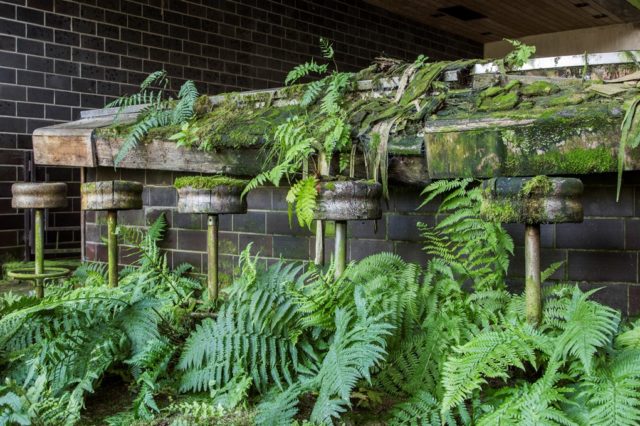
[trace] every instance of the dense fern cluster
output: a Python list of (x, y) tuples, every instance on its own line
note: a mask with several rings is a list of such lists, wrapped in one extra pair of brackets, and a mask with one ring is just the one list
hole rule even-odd
[[(0, 418), (3, 424), (77, 424), (86, 394), (93, 391), (106, 371), (114, 368), (127, 375), (136, 394), (131, 409), (107, 419), (109, 425), (203, 425), (253, 422), (258, 425), (337, 424), (364, 406), (390, 425), (636, 425), (640, 420), (640, 325), (622, 325), (619, 313), (590, 299), (592, 294), (569, 284), (545, 287), (543, 321), (534, 329), (524, 318), (524, 296), (507, 293), (505, 279), (512, 242), (500, 226), (479, 220), (480, 189), (470, 180), (431, 183), (424, 192), (426, 202), (440, 201), (437, 226), (421, 226), (430, 260), (426, 265), (414, 265), (386, 252), (350, 264), (337, 279), (331, 266), (323, 270), (297, 263), (277, 262), (267, 267), (243, 251), (238, 275), (214, 314), (195, 322), (190, 314), (200, 284), (184, 276), (186, 265), (171, 271), (156, 244), (163, 231), (162, 218), (145, 233), (124, 228), (119, 231), (128, 243), (140, 247), (136, 264), (123, 270), (119, 288), (107, 288), (104, 282), (104, 266), (83, 265), (72, 280), (49, 290), (45, 300), (7, 295), (0, 302), (0, 366), (8, 380), (0, 389)], [(176, 398), (164, 405), (156, 403), (157, 394), (168, 391)], [(558, 265), (553, 265), (543, 273), (547, 277)]]
[(166, 378), (167, 365), (176, 348), (174, 338), (184, 332), (180, 327), (181, 306), (200, 285), (184, 275), (188, 267), (180, 267), (171, 272), (156, 243), (161, 237), (165, 222), (161, 216), (146, 233), (130, 243), (137, 243), (139, 260), (122, 272), (121, 287), (113, 288), (107, 287), (104, 266), (84, 265), (79, 268), (71, 281), (58, 287), (50, 287), (44, 300), (28, 296), (17, 298), (9, 293), (0, 300), (0, 366), (5, 382), (0, 388), (0, 424), (68, 425), (76, 423), (79, 419), (86, 395), (93, 392), (95, 386), (108, 369), (118, 365), (128, 365), (131, 376), (140, 389), (133, 408), (139, 417), (149, 417), (158, 409), (154, 400), (157, 382)]
[[(525, 323), (523, 296), (507, 293), (505, 286), (508, 257), (514, 248), (509, 237), (499, 226), (478, 219), (480, 192), (469, 180), (433, 183), (425, 191), (426, 202), (440, 199), (439, 222), (435, 227), (421, 227), (431, 259), (424, 270), (389, 254), (379, 254), (350, 265), (342, 276), (334, 280), (332, 271), (301, 271), (278, 263), (263, 272), (245, 255), (242, 278), (229, 289), (229, 297), (216, 320), (206, 320), (189, 339), (180, 361), (184, 390), (220, 389), (233, 381), (250, 381), (252, 390), (261, 396), (256, 415), (256, 424), (290, 424), (311, 395), (313, 404), (304, 408), (313, 424), (332, 424), (364, 398), (372, 406), (381, 398), (399, 401), (385, 416), (389, 424), (485, 424), (635, 424), (639, 421), (637, 351), (640, 346), (635, 326), (621, 334), (619, 313), (589, 299), (592, 293), (584, 293), (576, 287), (559, 285), (546, 289), (544, 322), (537, 330)], [(552, 265), (544, 274), (550, 275), (558, 265)]]

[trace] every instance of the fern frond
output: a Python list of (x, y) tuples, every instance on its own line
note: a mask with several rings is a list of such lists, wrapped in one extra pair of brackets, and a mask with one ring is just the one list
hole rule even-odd
[(297, 407), (298, 399), (303, 389), (303, 387), (298, 383), (292, 385), (283, 392), (274, 392), (266, 397), (257, 407), (257, 411), (255, 419), (256, 425), (265, 426), (288, 426), (292, 424), (294, 416), (298, 413)]
[(327, 64), (317, 64), (313, 59), (311, 61), (298, 65), (291, 70), (287, 75), (285, 79), (285, 85), (289, 85), (296, 82), (302, 78), (307, 76), (313, 73), (320, 74), (324, 74), (327, 70)]
[(620, 320), (620, 314), (613, 309), (587, 299), (598, 289), (583, 293), (576, 285), (564, 315), (563, 333), (558, 339), (557, 353), (561, 353), (564, 359), (571, 355), (577, 357), (580, 361), (587, 375), (591, 373), (593, 358), (596, 351), (610, 343), (617, 328)]
[(287, 194), (286, 199), (289, 206), (289, 219), (291, 223), (292, 210), (292, 206), (295, 206), (295, 212), (300, 226), (311, 228), (316, 207), (316, 201), (318, 193), (317, 188), (318, 182), (314, 175), (300, 180), (292, 186)]
[(536, 351), (549, 352), (551, 343), (539, 332), (526, 325), (518, 328), (508, 328), (502, 331), (486, 331), (480, 334), (461, 347), (454, 350), (457, 354), (445, 362), (442, 381), (445, 391), (442, 402), (442, 414), (448, 413), (451, 408), (461, 403), (470, 396), (473, 391), (479, 389), (487, 382), (486, 378), (500, 378), (505, 380), (509, 377), (507, 369), (514, 367), (525, 370), (525, 362), (535, 368), (537, 364)]

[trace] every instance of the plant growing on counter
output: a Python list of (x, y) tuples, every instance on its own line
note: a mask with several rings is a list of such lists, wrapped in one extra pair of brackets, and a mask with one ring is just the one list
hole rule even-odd
[(185, 82), (181, 87), (175, 100), (170, 94), (170, 83), (165, 70), (152, 72), (142, 83), (139, 92), (133, 95), (120, 97), (107, 105), (107, 107), (120, 107), (114, 121), (116, 120), (124, 108), (136, 105), (146, 105), (141, 111), (135, 124), (129, 130), (125, 137), (125, 141), (114, 159), (114, 165), (118, 165), (131, 149), (135, 148), (149, 132), (152, 128), (175, 125), (182, 126), (182, 132), (188, 130), (188, 123), (194, 116), (194, 108), (199, 95), (194, 82), (190, 80)]
[[(352, 143), (350, 135), (351, 127), (348, 121), (348, 115), (343, 103), (344, 94), (353, 82), (352, 73), (339, 72), (335, 61), (333, 47), (327, 40), (320, 38), (322, 56), (329, 62), (320, 64), (312, 60), (297, 66), (288, 73), (284, 84), (289, 85), (297, 82), (301, 79), (315, 74), (324, 77), (307, 85), (299, 104), (305, 108), (302, 113), (290, 117), (276, 128), (269, 142), (267, 164), (275, 163), (275, 166), (253, 178), (245, 188), (243, 195), (256, 188), (270, 182), (277, 187), (285, 177), (289, 182), (295, 176), (301, 173), (303, 177), (292, 185), (286, 197), (289, 206), (290, 218), (294, 209), (300, 225), (310, 227), (313, 220), (318, 192), (317, 186), (320, 179), (330, 179), (330, 163), (334, 153), (352, 149)], [(310, 108), (318, 102), (321, 114), (311, 115)], [(347, 167), (347, 161), (340, 161), (340, 171)], [(315, 162), (314, 172), (310, 174), (310, 162)], [(329, 65), (333, 64), (333, 71), (329, 73)]]

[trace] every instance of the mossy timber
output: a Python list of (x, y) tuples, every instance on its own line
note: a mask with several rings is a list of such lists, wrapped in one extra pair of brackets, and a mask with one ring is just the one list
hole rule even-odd
[[(485, 74), (480, 76), (469, 75), (473, 66), (480, 60), (427, 63), (402, 83), (411, 63), (376, 64), (352, 76), (352, 90), (346, 98), (354, 138), (364, 150), (375, 137), (374, 124), (387, 120), (394, 120), (388, 143), (392, 180), (416, 184), (439, 178), (551, 175), (615, 172), (620, 135), (620, 125), (630, 99), (639, 94), (640, 90), (629, 84), (621, 94), (609, 98), (589, 89), (594, 84), (602, 84), (601, 80), (584, 81), (577, 78), (559, 78), (529, 71), (520, 75)], [(280, 89), (202, 97), (197, 106), (198, 116), (192, 125), (200, 131), (197, 146), (179, 147), (167, 139), (178, 129), (166, 128), (154, 129), (147, 137), (146, 144), (132, 151), (120, 166), (124, 168), (143, 168), (225, 174), (231, 176), (254, 176), (262, 167), (261, 148), (273, 127), (301, 111), (298, 101), (306, 88), (303, 84)], [(91, 134), (96, 166), (111, 166), (125, 131), (136, 118), (134, 113), (114, 126), (102, 118)], [(640, 149), (627, 149), (624, 167), (628, 170), (640, 168)], [(64, 160), (36, 154), (38, 158), (46, 157), (40, 164), (62, 165)], [(634, 66), (612, 65), (627, 74), (634, 70)], [(361, 161), (357, 165), (356, 176), (367, 177)], [(37, 152), (49, 149), (33, 137)], [(445, 81), (445, 74), (455, 72), (458, 77), (453, 81)], [(319, 114), (320, 107), (316, 105), (308, 109), (307, 114)], [(72, 131), (54, 132), (60, 137)]]

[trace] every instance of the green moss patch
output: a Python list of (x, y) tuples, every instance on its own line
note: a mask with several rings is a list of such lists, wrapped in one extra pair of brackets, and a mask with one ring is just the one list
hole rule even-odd
[(553, 83), (544, 80), (540, 80), (526, 85), (521, 89), (521, 95), (529, 97), (546, 96), (554, 94), (561, 90), (559, 86)]
[(611, 149), (606, 147), (597, 147), (595, 148), (577, 148), (564, 152), (556, 150), (547, 152), (542, 154), (536, 154), (525, 157), (518, 155), (513, 155), (508, 157), (504, 165), (504, 174), (508, 176), (524, 175), (535, 173), (539, 173), (556, 174), (560, 172), (564, 174), (583, 174), (612, 172), (616, 171), (616, 162), (615, 155)]
[(178, 189), (188, 187), (196, 189), (211, 189), (220, 186), (228, 186), (244, 188), (248, 184), (246, 180), (237, 179), (224, 176), (188, 176), (176, 178), (173, 186)]

